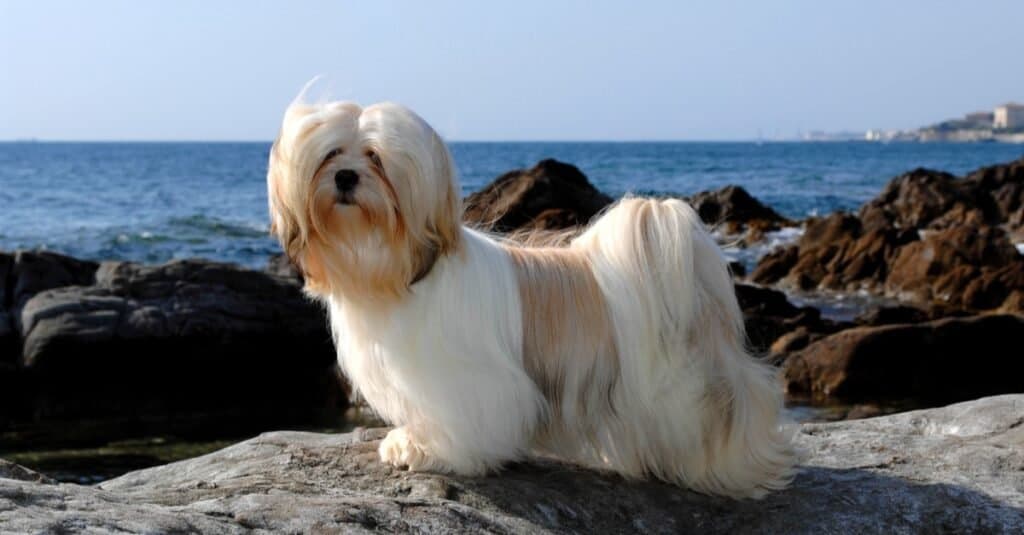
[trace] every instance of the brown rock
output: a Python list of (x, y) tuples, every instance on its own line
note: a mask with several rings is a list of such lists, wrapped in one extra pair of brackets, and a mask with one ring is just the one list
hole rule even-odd
[(908, 244), (900, 249), (893, 260), (890, 273), (885, 280), (886, 293), (911, 301), (922, 302), (936, 301), (967, 309), (982, 310), (998, 308), (1013, 290), (1024, 290), (1024, 260), (1000, 229), (992, 227), (961, 227), (927, 232), (921, 240)]
[(760, 284), (772, 284), (777, 282), (788, 275), (798, 261), (800, 250), (798, 246), (793, 245), (791, 246), (783, 247), (768, 253), (759, 260), (750, 276), (750, 280)]
[[(940, 226), (990, 221), (996, 217), (990, 198), (967, 183), (948, 173), (919, 168), (891, 180), (880, 195), (862, 207), (859, 214), (866, 229), (903, 228), (925, 228), (940, 220), (944, 223)], [(947, 216), (955, 214), (955, 218)]]
[(863, 326), (876, 326), (896, 324), (907, 324), (920, 323), (935, 319), (929, 312), (923, 309), (916, 307), (904, 305), (897, 305), (893, 306), (886, 306), (876, 307), (863, 313), (854, 319), (854, 323)]
[(981, 168), (960, 180), (947, 173), (922, 169), (917, 169), (893, 179), (880, 195), (862, 207), (860, 214), (866, 228), (930, 228), (939, 229), (965, 225), (970, 226), (987, 225), (1003, 227), (1017, 239), (1024, 236), (1024, 158), (1012, 162)]
[(770, 346), (770, 354), (778, 356), (785, 356), (801, 349), (824, 336), (823, 334), (811, 332), (806, 326), (801, 325), (794, 330), (778, 337)]
[(1024, 157), (1009, 163), (985, 167), (971, 173), (964, 179), (974, 190), (985, 193), (991, 198), (994, 205), (997, 222), (1005, 225), (1010, 232), (1016, 237), (1015, 242), (1024, 237)]
[(700, 192), (685, 199), (695, 209), (706, 224), (713, 226), (723, 226), (728, 234), (736, 234), (748, 228), (760, 234), (768, 230), (774, 230), (793, 223), (753, 197), (742, 186), (730, 185), (718, 190)]
[(895, 325), (848, 329), (822, 339), (791, 355), (784, 364), (787, 389), (790, 394), (809, 395), (816, 399), (833, 398), (850, 401), (913, 398), (929, 402), (948, 402), (1024, 390), (1024, 359), (1020, 349), (1020, 337), (1024, 329), (1024, 317), (1009, 315), (989, 315), (963, 318), (950, 318), (913, 325)]
[(812, 307), (797, 307), (790, 302), (783, 293), (772, 289), (746, 284), (736, 284), (735, 289), (738, 301), (744, 315), (747, 334), (752, 348), (758, 353), (764, 353), (773, 347), (773, 342), (786, 333), (802, 328), (812, 336), (819, 333), (832, 333), (846, 326), (820, 317), (820, 312)]
[(500, 232), (526, 229), (555, 230), (587, 223), (592, 217), (611, 203), (612, 199), (595, 188), (581, 171), (573, 165), (546, 158), (529, 170), (517, 170), (506, 173), (481, 190), (472, 194), (465, 199), (464, 218), (467, 222)]
[(901, 246), (917, 237), (913, 230), (879, 229), (864, 232), (859, 219), (852, 215), (844, 213), (836, 213), (826, 217), (807, 221), (803, 236), (796, 245), (766, 255), (758, 264), (751, 276), (751, 280), (763, 284), (780, 282), (785, 286), (807, 290), (819, 288), (837, 290), (855, 290), (865, 287), (880, 286), (887, 274), (889, 263)]

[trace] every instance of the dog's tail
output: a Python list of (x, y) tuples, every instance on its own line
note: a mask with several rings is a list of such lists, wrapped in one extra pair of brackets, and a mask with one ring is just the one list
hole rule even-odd
[(782, 388), (773, 369), (747, 353), (743, 319), (724, 257), (694, 210), (683, 201), (626, 197), (611, 208), (569, 246), (584, 249), (612, 314), (622, 377), (616, 396), (613, 421), (597, 440), (597, 449), (606, 461), (625, 475), (641, 476), (648, 474), (704, 492), (741, 497), (758, 497), (785, 486), (793, 476), (796, 453), (782, 415)]

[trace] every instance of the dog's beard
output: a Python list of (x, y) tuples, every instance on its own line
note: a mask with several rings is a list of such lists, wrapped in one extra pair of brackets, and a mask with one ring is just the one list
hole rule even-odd
[(301, 261), (306, 270), (309, 289), (317, 293), (340, 293), (351, 297), (398, 297), (408, 282), (410, 244), (406, 240), (405, 224), (396, 200), (390, 196), (382, 178), (369, 171), (362, 175), (359, 185), (351, 191), (339, 192), (333, 182), (333, 166), (325, 168), (325, 177), (319, 179), (313, 196), (311, 217), (316, 233), (310, 241)]

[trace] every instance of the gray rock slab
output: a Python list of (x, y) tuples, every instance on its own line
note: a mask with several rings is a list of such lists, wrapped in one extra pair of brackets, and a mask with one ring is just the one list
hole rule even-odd
[(796, 436), (807, 454), (804, 468), (791, 487), (759, 501), (738, 501), (702, 495), (655, 482), (629, 480), (548, 459), (510, 466), (503, 473), (485, 478), (465, 478), (401, 471), (378, 463), (376, 449), (382, 428), (335, 435), (285, 431), (269, 433), (201, 457), (131, 473), (93, 487), (48, 482), (30, 475), (11, 478), (11, 468), (0, 467), (0, 532), (122, 531), (129, 532), (475, 532), (518, 533), (555, 532), (604, 533), (1024, 533), (1024, 394), (1000, 396), (934, 409), (864, 420), (802, 425)]

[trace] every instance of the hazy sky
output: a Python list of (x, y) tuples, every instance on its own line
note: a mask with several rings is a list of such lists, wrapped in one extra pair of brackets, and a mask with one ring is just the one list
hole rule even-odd
[(391, 99), (413, 107), (448, 138), (459, 140), (557, 140), (744, 139), (794, 135), (799, 131), (914, 127), (1024, 97), (1024, 44), (1020, 36), (1024, 1), (756, 1), (574, 2), (518, 0), (514, 2), (384, 1), (199, 1), (147, 2), (0, 0), (0, 139), (149, 140), (269, 140), (275, 135), (283, 109), (308, 78), (324, 73), (333, 96), (368, 103)]

